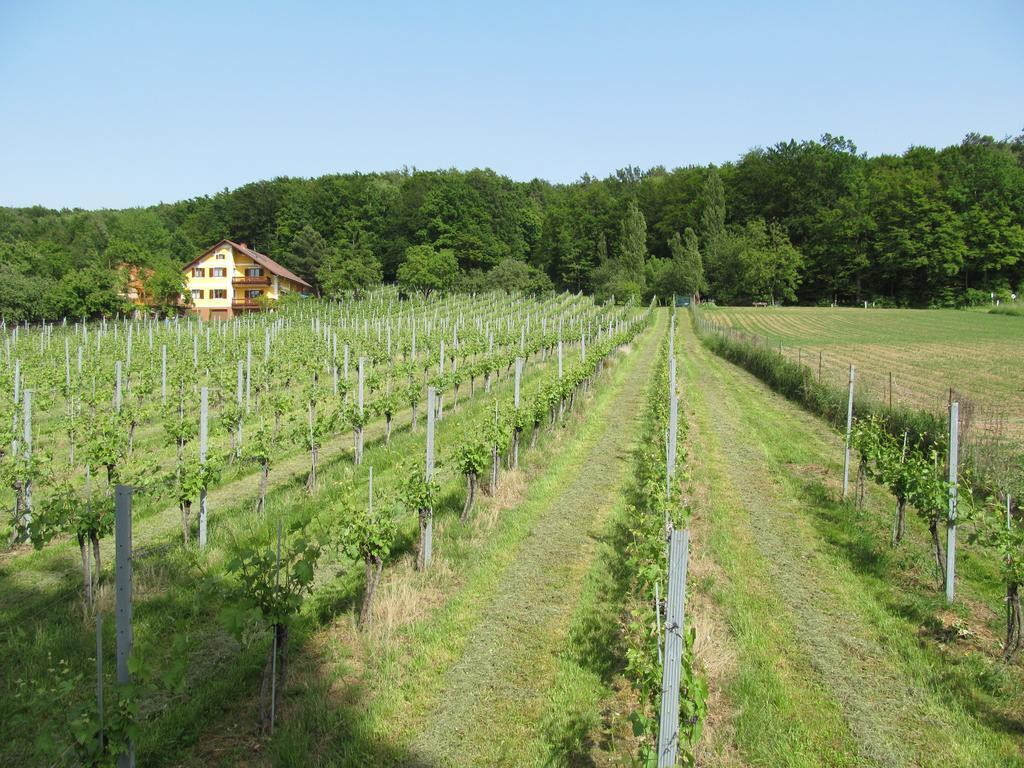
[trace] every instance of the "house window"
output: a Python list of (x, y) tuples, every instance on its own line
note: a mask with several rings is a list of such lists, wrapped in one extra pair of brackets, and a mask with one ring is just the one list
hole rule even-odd
[(221, 260), (225, 259), (225, 254), (222, 252), (218, 253), (217, 253), (215, 258), (219, 260)]
[(226, 289), (211, 289), (211, 299), (227, 299), (227, 293)]
[(262, 295), (262, 291), (258, 290), (246, 290), (246, 294), (249, 299), (256, 299)]
[(252, 268), (247, 268), (245, 272), (247, 277), (258, 277), (262, 276), (262, 269), (259, 267)]
[(216, 267), (211, 269), (211, 277), (225, 277), (227, 273), (226, 268), (222, 267)]
[(192, 276), (196, 278), (201, 278), (205, 276), (205, 272), (204, 268), (193, 268), (192, 272)]
[(204, 291), (200, 289), (192, 289), (191, 292), (192, 298), (195, 300), (204, 299)]

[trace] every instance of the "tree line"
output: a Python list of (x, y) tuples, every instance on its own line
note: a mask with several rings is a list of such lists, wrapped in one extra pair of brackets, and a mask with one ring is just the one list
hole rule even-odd
[(415, 290), (510, 288), (536, 292), (561, 288), (620, 298), (699, 294), (722, 303), (783, 302), (811, 304), (874, 301), (897, 306), (961, 306), (989, 301), (992, 294), (1020, 293), (1024, 279), (1024, 136), (1002, 140), (970, 133), (961, 143), (941, 149), (914, 146), (901, 155), (867, 156), (846, 138), (826, 135), (817, 141), (790, 141), (752, 150), (722, 166), (625, 168), (602, 180), (586, 175), (573, 183), (517, 182), (487, 169), (335, 174), (312, 179), (279, 178), (174, 203), (124, 210), (0, 208), (0, 314), (11, 320), (111, 314), (121, 309), (126, 264), (141, 266), (148, 295), (169, 308), (182, 288), (180, 266), (225, 237), (262, 251), (309, 280), (324, 295), (336, 295), (387, 280)]

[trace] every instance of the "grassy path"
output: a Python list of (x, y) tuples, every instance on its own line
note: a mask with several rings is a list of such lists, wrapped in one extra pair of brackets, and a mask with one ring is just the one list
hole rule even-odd
[[(960, 690), (977, 682), (957, 672), (954, 660), (921, 638), (921, 615), (894, 601), (890, 563), (853, 534), (844, 542), (837, 533), (855, 513), (835, 503), (835, 479), (841, 472), (841, 442), (823, 423), (768, 390), (751, 376), (706, 351), (683, 323), (685, 400), (692, 428), (689, 448), (695, 492), (695, 545), (709, 564), (700, 570), (694, 588), (709, 595), (719, 620), (725, 624), (736, 662), (713, 681), (729, 714), (711, 730), (702, 750), (708, 764), (736, 763), (763, 766), (1004, 766), (1021, 764), (1020, 713), (992, 712), (982, 686)], [(876, 493), (875, 512), (883, 498)]]
[(588, 416), (601, 428), (585, 436), (581, 450), (572, 450), (570, 462), (558, 468), (564, 481), (546, 501), (545, 508), (500, 576), (437, 696), (433, 713), (414, 741), (414, 751), (423, 762), (436, 765), (531, 765), (543, 762), (543, 744), (538, 741), (539, 724), (557, 668), (557, 658), (598, 544), (596, 538), (617, 502), (629, 468), (629, 456), (639, 428), (639, 417), (657, 347), (665, 329), (663, 312), (653, 333), (645, 334), (634, 356), (623, 364), (627, 369), (603, 404)]
[[(367, 635), (354, 634), (349, 617), (340, 617), (311, 638), (303, 671), (298, 672), (289, 716), (260, 765), (417, 766), (543, 765), (548, 751), (542, 726), (558, 674), (559, 659), (607, 518), (622, 500), (618, 490), (627, 474), (636, 421), (666, 317), (658, 317), (653, 328), (641, 334), (630, 349), (616, 355), (593, 389), (567, 414), (564, 427), (546, 433), (535, 449), (524, 452), (522, 470), (506, 476), (509, 484), (498, 499), (484, 500), (468, 525), (435, 513), (435, 562), (425, 574), (411, 570), (411, 559), (404, 557), (385, 573), (379, 604), (380, 626)], [(396, 609), (416, 617), (389, 627), (387, 617)], [(213, 761), (207, 755), (184, 765), (208, 765), (227, 756), (222, 750)]]

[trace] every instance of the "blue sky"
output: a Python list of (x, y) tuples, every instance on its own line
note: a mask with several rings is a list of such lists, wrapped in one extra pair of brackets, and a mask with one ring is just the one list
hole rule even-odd
[(845, 135), (870, 154), (901, 152), (913, 144), (945, 146), (972, 130), (1000, 137), (1024, 131), (1024, 2), (1002, 2), (766, 3), (360, 2), (68, 2), (0, 0), (0, 205), (128, 207), (209, 194), (259, 179), (400, 168), (489, 167), (517, 179), (573, 180), (586, 172), (600, 176), (627, 165), (671, 167), (734, 160), (750, 147), (829, 133)]

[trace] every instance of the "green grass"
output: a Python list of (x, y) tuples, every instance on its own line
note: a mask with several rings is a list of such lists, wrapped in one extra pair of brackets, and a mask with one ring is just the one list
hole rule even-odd
[[(363, 634), (354, 629), (362, 571), (343, 558), (330, 560), (293, 630), (292, 674), (274, 737), (255, 735), (255, 701), (266, 642), (240, 645), (218, 627), (219, 598), (197, 579), (196, 557), (177, 545), (137, 561), (136, 643), (159, 663), (174, 632), (188, 632), (191, 668), (187, 693), (158, 699), (161, 715), (147, 721), (140, 743), (140, 764), (158, 766), (327, 766), (628, 765), (633, 744), (626, 725), (631, 703), (620, 678), (623, 589), (621, 523), (629, 514), (630, 449), (640, 437), (639, 413), (668, 316), (660, 312), (655, 324), (612, 364), (559, 428), (546, 432), (496, 499), (482, 501), (468, 526), (458, 523), (464, 480), (442, 463), (442, 499), (435, 520), (435, 565), (426, 574), (412, 570), (416, 521), (405, 518), (379, 594), (376, 626)], [(965, 542), (959, 553), (959, 601), (948, 610), (931, 574), (923, 525), (911, 516), (904, 547), (888, 548), (892, 499), (872, 486), (864, 514), (836, 501), (842, 443), (825, 424), (702, 347), (681, 315), (677, 340), (687, 434), (688, 497), (694, 510), (691, 593), (687, 603), (698, 628), (698, 657), (712, 685), (712, 718), (697, 758), (707, 766), (1024, 766), (1024, 670), (999, 660), (1002, 585), (997, 562)], [(71, 600), (45, 605), (53, 587), (75, 577), (73, 551), (44, 556), (25, 553), (5, 563), (1, 682), (45, 667), (47, 656), (73, 658), (88, 668), (93, 639)], [(304, 456), (281, 476), (270, 497), (271, 519), (255, 519), (247, 496), (218, 504), (209, 554), (197, 562), (215, 577), (232, 539), (270, 538), (274, 515), (335, 503), (348, 470), (346, 434), (322, 469), (322, 490), (312, 500), (300, 489)], [(371, 440), (365, 457), (382, 487), (395, 486), (401, 457), (422, 450), (422, 431), (397, 430), (389, 448)], [(439, 445), (451, 444), (511, 386), (507, 380), (451, 413), (439, 424)], [(142, 525), (152, 543), (172, 543), (179, 537), (172, 511), (156, 510)], [(32, 764), (23, 734), (13, 734), (0, 749), (12, 764)], [(108, 649), (113, 647), (113, 622), (108, 620)]]
[(1017, 306), (1001, 305), (1003, 306), (994, 307), (987, 310), (989, 314), (1014, 316), (1019, 317), (1024, 317), (1024, 306)]
[[(886, 545), (892, 502), (880, 489), (871, 488), (867, 512), (862, 515), (835, 500), (842, 453), (839, 439), (814, 417), (773, 394), (752, 377), (710, 354), (686, 327), (685, 375), (690, 397), (694, 491), (698, 496), (695, 543), (716, 566), (695, 587), (707, 591), (734, 648), (735, 665), (713, 682), (731, 712), (703, 747), (712, 756), (736, 747), (744, 764), (759, 766), (928, 766), (932, 765), (997, 766), (1023, 765), (1024, 712), (1020, 705), (1024, 682), (1019, 665), (1008, 667), (998, 660), (998, 567), (981, 553), (962, 548), (959, 611), (949, 616), (930, 574), (923, 527), (913, 520), (905, 547), (893, 553)], [(959, 637), (949, 629), (955, 620), (976, 631), (975, 639)]]
[(950, 387), (963, 406), (970, 402), (976, 430), (1000, 430), (1024, 440), (1024, 391), (1019, 384), (1023, 332), (1016, 318), (985, 313), (943, 310), (856, 309), (847, 308), (704, 308), (701, 314), (712, 322), (753, 333), (767, 340), (773, 348), (782, 343), (786, 357), (803, 362), (817, 374), (819, 351), (823, 378), (845, 388), (850, 364), (857, 366), (857, 395), (888, 403), (890, 394), (888, 375), (892, 374), (892, 405), (942, 412), (949, 399)]
[[(156, 702), (167, 710), (146, 726), (138, 751), (148, 765), (175, 764), (181, 745), (190, 743), (240, 692), (256, 691), (264, 650), (262, 642), (243, 649), (219, 628), (220, 597), (204, 589), (195, 554), (182, 550), (176, 510), (148, 504), (136, 527), (136, 541), (158, 546), (153, 556), (137, 559), (135, 578), (135, 640), (137, 652), (159, 666), (169, 651), (166, 640), (176, 632), (188, 633), (190, 672), (187, 696)], [(0, 682), (8, 691), (15, 677), (43, 673), (52, 659), (69, 659), (76, 669), (90, 670), (94, 643), (90, 622), (83, 622), (76, 596), (80, 588), (75, 549), (68, 543), (55, 543), (42, 552), (25, 552), (9, 557), (0, 576), (5, 587), (0, 608), (6, 630), (0, 637), (0, 646), (7, 661)], [(211, 492), (210, 549), (197, 560), (202, 569), (216, 576), (232, 540), (257, 538), (270, 542), (275, 517), (335, 503), (341, 480), (351, 474), (350, 456), (351, 434), (342, 434), (322, 454), (320, 490), (312, 499), (301, 488), (309, 458), (302, 454), (275, 464), (267, 506), (271, 514), (265, 519), (252, 514), (255, 477), (250, 473)], [(327, 568), (328, 576), (295, 629), (295, 645), (299, 647), (324, 618), (338, 612), (349, 615), (362, 589), (361, 570), (342, 560)], [(373, 465), (378, 487), (397, 487), (402, 457), (422, 454), (423, 415), (415, 434), (405, 428), (394, 430), (390, 446), (384, 446), (380, 423), (368, 430), (364, 468)], [(512, 379), (505, 377), (486, 395), (479, 386), (472, 402), (464, 393), (456, 410), (449, 405), (436, 430), (441, 458), (458, 435), (492, 408), (495, 397), (509, 397)], [(438, 517), (461, 507), (462, 478), (440, 462), (445, 504)], [(395, 552), (400, 556), (414, 548), (415, 521), (404, 520)], [(26, 759), (30, 745), (14, 738), (0, 747), (0, 752), (17, 760)], [(524, 391), (536, 385), (540, 372), (554, 370), (554, 357), (528, 368)], [(112, 587), (104, 582), (101, 605), (108, 617), (112, 615)], [(113, 620), (105, 623), (107, 651), (113, 649)], [(110, 540), (104, 542), (104, 563), (109, 567), (113, 553)], [(0, 712), (17, 703), (6, 697)], [(113, 659), (107, 658), (107, 669), (113, 670)]]
[[(616, 491), (629, 461), (619, 437), (631, 429), (631, 397), (642, 390), (654, 340), (650, 331), (639, 339), (634, 351), (617, 362), (566, 431), (559, 431), (534, 454), (525, 454), (528, 485), (521, 501), (499, 512), (490, 531), (445, 524), (436, 532), (443, 561), (433, 574), (405, 574), (417, 604), (444, 595), (421, 619), (399, 627), (391, 635), (310, 670), (309, 688), (297, 696), (291, 716), (267, 759), (274, 765), (542, 765), (550, 748), (542, 723), (549, 722), (553, 680), (562, 679), (558, 651), (564, 643), (598, 545), (595, 538), (617, 501)], [(318, 644), (337, 649), (346, 627), (337, 622), (323, 631)], [(339, 679), (351, 693), (324, 707)]]

